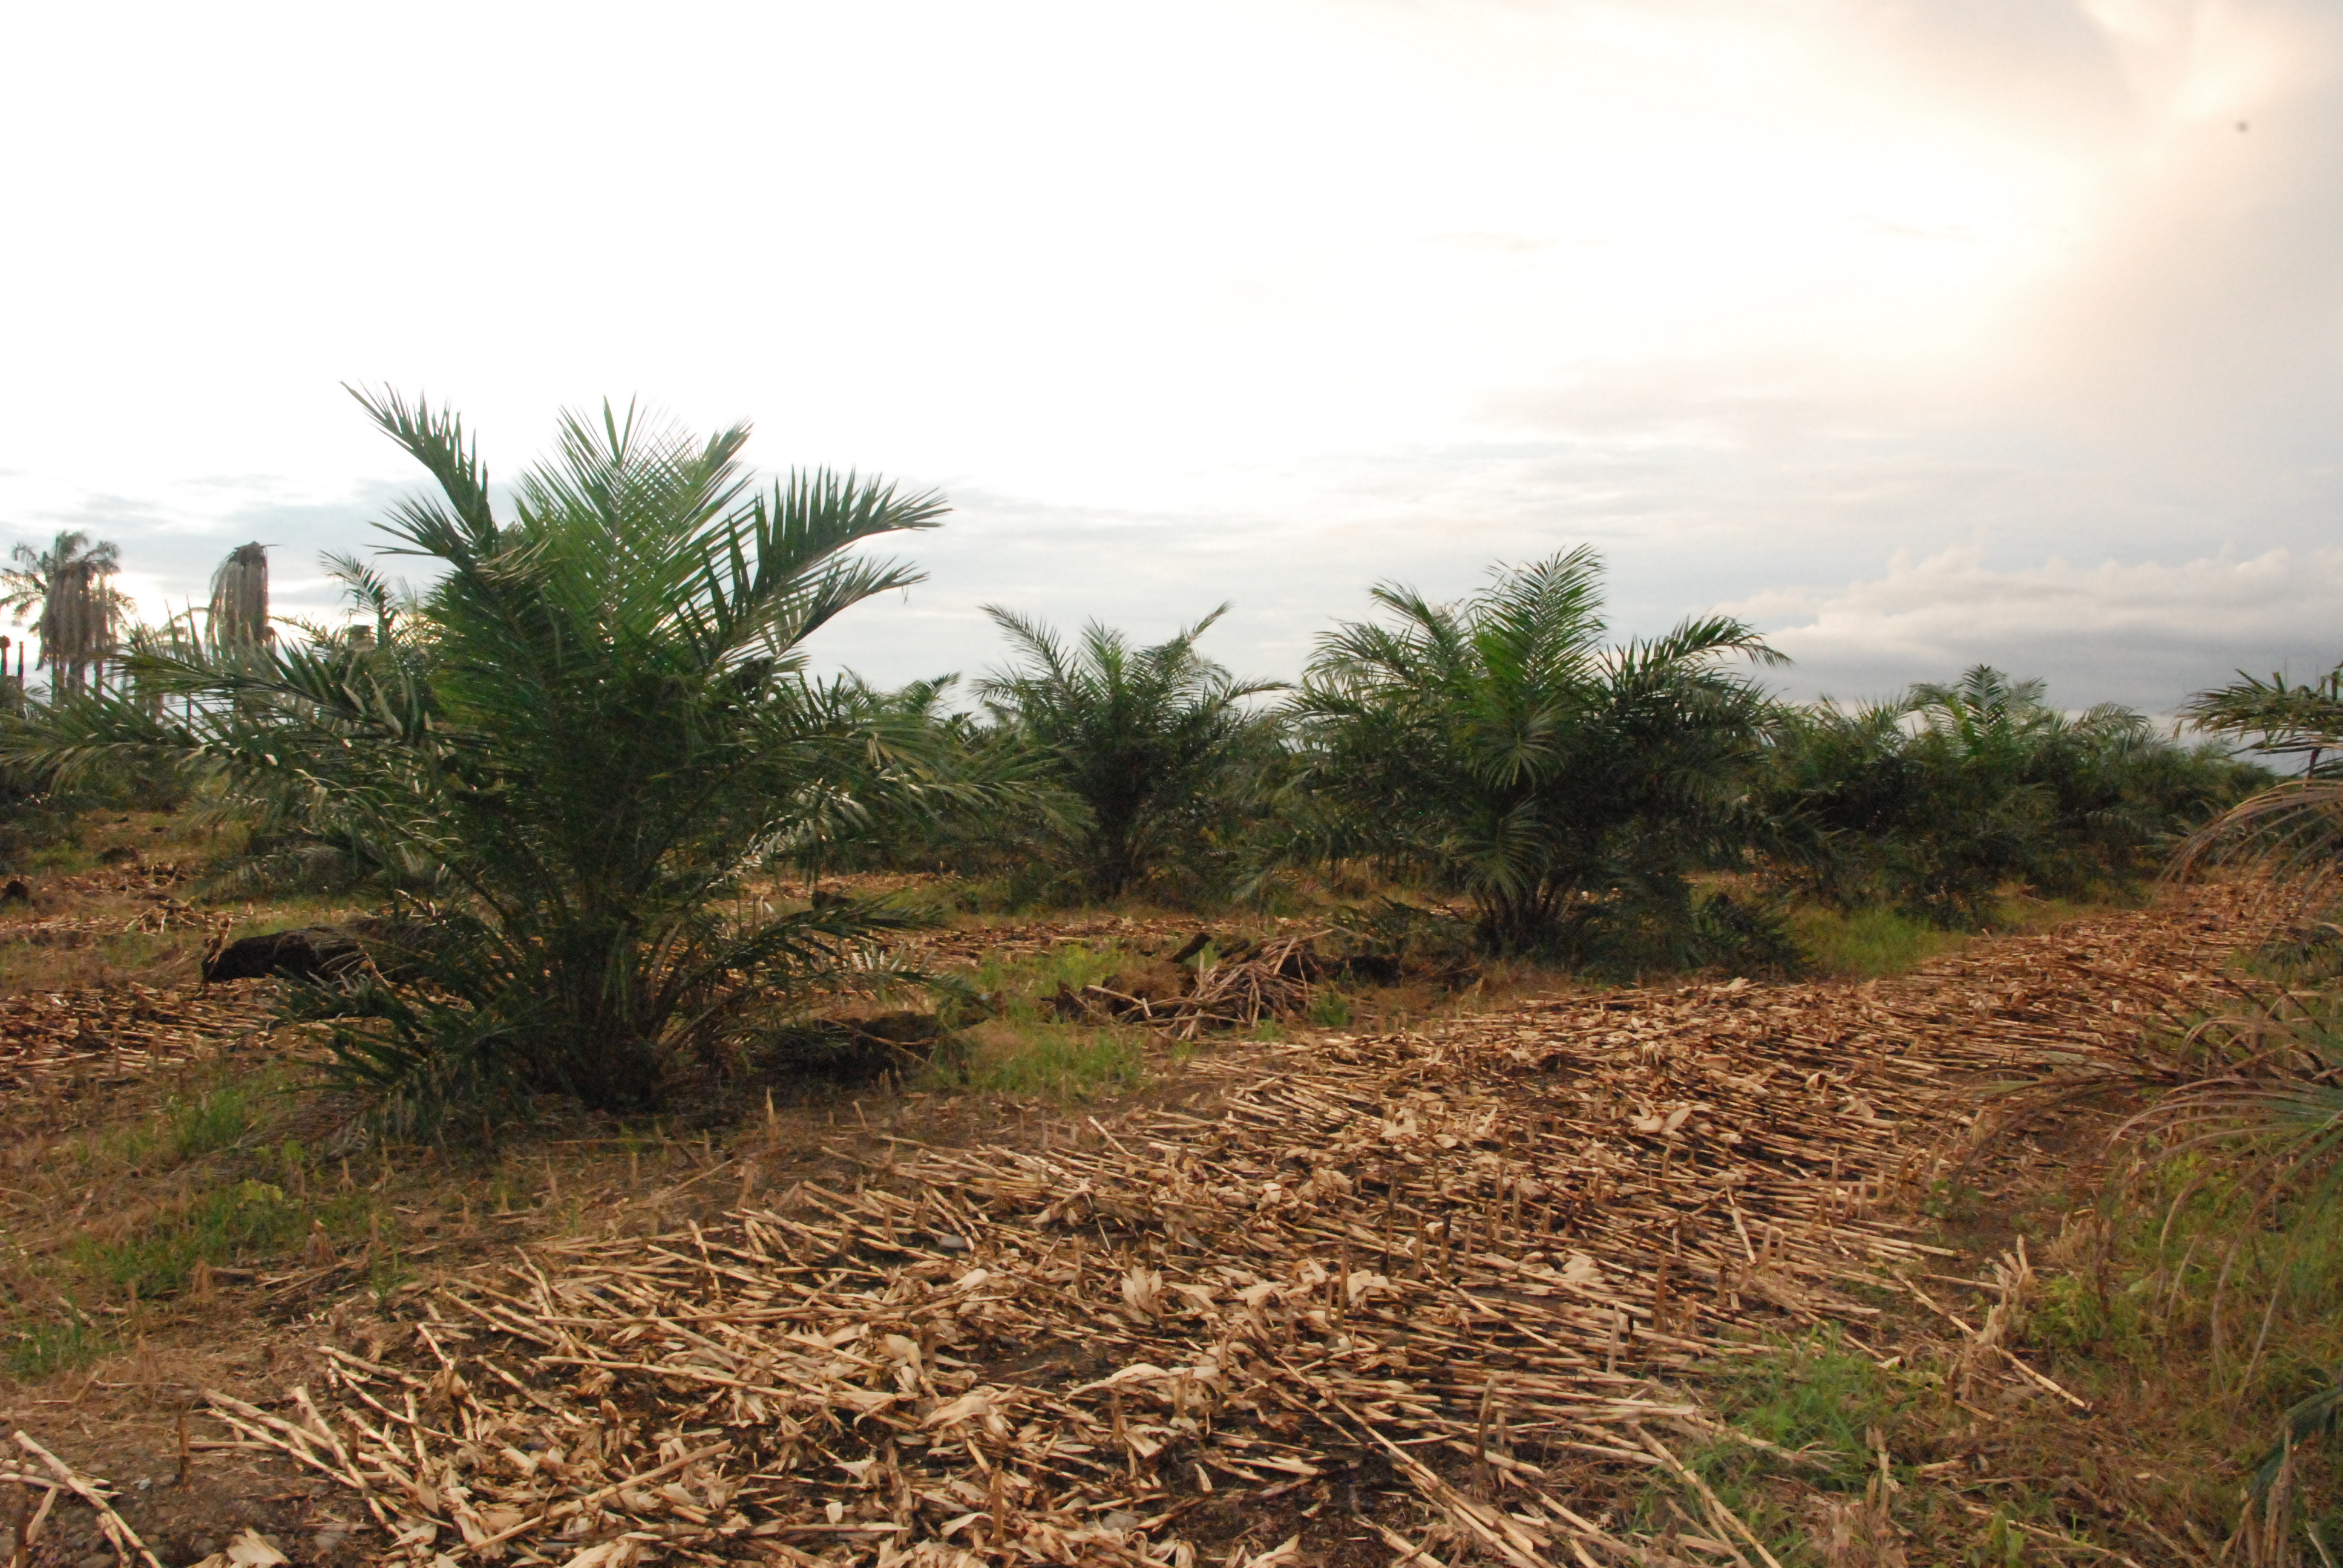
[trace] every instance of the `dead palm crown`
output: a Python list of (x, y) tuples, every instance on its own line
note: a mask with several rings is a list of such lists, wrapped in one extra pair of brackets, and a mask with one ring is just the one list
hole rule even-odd
[(255, 647), (270, 639), (268, 572), (266, 547), (255, 541), (235, 548), (212, 576), (208, 632), (216, 648)]

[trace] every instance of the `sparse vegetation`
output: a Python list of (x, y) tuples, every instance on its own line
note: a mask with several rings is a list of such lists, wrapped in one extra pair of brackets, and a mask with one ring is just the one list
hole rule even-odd
[(1847, 910), (1819, 905), (1801, 910), (1792, 920), (1792, 934), (1803, 952), (1820, 973), (1864, 979), (1904, 972), (1958, 945), (1960, 939), (1934, 923), (1886, 906), (1872, 905)]
[[(1612, 644), (1590, 551), (1504, 570), (1457, 605), (1381, 588), (1375, 619), (1330, 630), (1296, 692), (1234, 677), (1198, 651), (1218, 612), (1151, 647), (1096, 625), (1073, 640), (1001, 610), (1012, 662), (965, 689), (948, 677), (892, 690), (808, 670), (808, 634), (910, 572), (856, 554), (871, 538), (934, 523), (940, 502), (819, 472), (752, 489), (735, 428), (701, 442), (605, 409), (492, 508), (487, 477), (453, 416), (382, 397), (369, 410), (437, 483), (388, 527), (443, 574), (417, 594), (343, 560), (356, 626), (272, 622), (258, 546), (229, 557), (207, 614), (116, 637), (105, 604), (74, 602), (95, 639), (5, 727), (5, 870), (28, 881), (0, 911), (0, 1008), (59, 1041), (0, 1161), (0, 1374), (27, 1383), (148, 1355), (152, 1340), (200, 1335), (223, 1295), (305, 1322), (362, 1301), (396, 1320), (411, 1284), (534, 1238), (660, 1230), (676, 1267), (751, 1204), (870, 1203), (876, 1231), (799, 1225), (831, 1291), (915, 1265), (926, 1312), (950, 1280), (1041, 1280), (1105, 1340), (1200, 1325), (1169, 1425), (1106, 1405), (1114, 1483), (1166, 1508), (1197, 1402), (1314, 1455), (1296, 1522), (1394, 1518), (1353, 1462), (1363, 1505), (1339, 1506), (1317, 1415), (1226, 1405), (1214, 1379), (1256, 1329), (1299, 1366), (1346, 1367), (1421, 1331), (1440, 1361), (1542, 1322), (1506, 1352), (1559, 1377), (1624, 1359), (1638, 1391), (1701, 1406), (1668, 1440), (1685, 1470), (1523, 1442), (1651, 1561), (1725, 1560), (1739, 1520), (1781, 1565), (2205, 1557), (2249, 1493), (2255, 1567), (2343, 1538), (2343, 1233), (2333, 1221), (2338, 1132), (2336, 685), (2241, 680), (2189, 709), (2207, 730), (2308, 765), (2288, 786), (2217, 749), (2186, 749), (2122, 709), (2056, 710), (2041, 686), (1985, 667), (1862, 711), (1775, 701), (1753, 628), (1701, 617), (1651, 642)], [(2299, 873), (2292, 929), (2222, 983), (2251, 1009), (2207, 1016), (2207, 974), (2175, 979), (2197, 1012), (2104, 1011), (2079, 1043), (2038, 1037), (2023, 986), (1958, 987), (2002, 938), (2141, 906), (2175, 846), (2205, 825), (2198, 857)], [(143, 1066), (80, 1044), (80, 1022), (185, 1008), (205, 948), (295, 923), (357, 933), (355, 969), (256, 984), (292, 1029), (149, 1030)], [(1091, 1181), (1142, 1105), (1162, 1187), (1327, 1253), (1164, 1282), (1168, 1245)], [(2062, 1143), (2036, 1142), (1970, 1082), (1886, 1107), (1864, 1075), (1932, 1074), (1915, 1043), (1998, 1029)], [(1021, 1384), (950, 1332), (821, 1342), (890, 1362), (856, 1399)], [(1004, 1149), (1021, 1186), (903, 1210), (873, 1196), (910, 1149)], [(116, 555), (78, 538), (20, 556), (19, 606), (103, 588)], [(1453, 1030), (1482, 1038), (1483, 1111), (1423, 1142)], [(1398, 1354), (1348, 1393), (1402, 1423), (1455, 1394)], [(1514, 1438), (1498, 1399), (1495, 1434), (1416, 1452), (1503, 1501)], [(1831, 1227), (1885, 1204), (1937, 1251), (1873, 1254), (1867, 1276)], [(1311, 1075), (1418, 1038), (1387, 1084), (1337, 1106)], [(1362, 1130), (1364, 1151), (1231, 1111), (1272, 1084), (1298, 1121)], [(1031, 1221), (1013, 1261), (964, 1268), (984, 1226)], [(973, 1519), (1025, 1505), (1009, 1478), (951, 1502)], [(850, 1488), (858, 1529), (923, 1516)], [(1767, 1145), (1782, 1116), (1824, 1131), (1793, 1157)], [(1617, 1205), (1651, 1230), (1642, 1252), (1616, 1252)], [(1469, 1532), (1423, 1537), (1447, 1562), (1481, 1550)], [(1418, 1157), (1448, 1174), (1371, 1196)], [(1717, 1108), (1744, 1095), (1767, 1110), (1730, 1130)], [(906, 1446), (853, 1466), (927, 1464)], [(1310, 1231), (1316, 1202), (1357, 1209)]]

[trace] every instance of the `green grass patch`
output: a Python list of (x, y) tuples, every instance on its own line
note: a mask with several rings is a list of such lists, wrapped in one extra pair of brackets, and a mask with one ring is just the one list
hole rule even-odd
[(2170, 1407), (2176, 1431), (2209, 1446), (2232, 1447), (2246, 1435), (2235, 1423), (2267, 1418), (2332, 1380), (2343, 1359), (2343, 1321), (2332, 1309), (2343, 1296), (2343, 1210), (2324, 1183), (2266, 1206), (2265, 1173), (2249, 1178), (2200, 1151), (2153, 1172), (2126, 1203), (2111, 1206), (2080, 1255), (2044, 1280), (2026, 1322), (2026, 1341), (2052, 1352), (2087, 1390), (2114, 1392), (2128, 1386), (2194, 1392)]
[(319, 1226), (337, 1248), (386, 1231), (370, 1194), (347, 1192), (317, 1205), (301, 1201), (275, 1183), (249, 1178), (216, 1186), (163, 1210), (117, 1235), (83, 1231), (65, 1244), (61, 1257), (67, 1267), (93, 1286), (148, 1301), (176, 1295), (187, 1289), (198, 1261), (214, 1266), (285, 1256), (296, 1251)]
[(1312, 996), (1308, 1011), (1310, 1021), (1319, 1027), (1332, 1030), (1347, 1029), (1353, 1020), (1354, 1010), (1350, 997), (1340, 990), (1324, 986)]
[(1810, 906), (1793, 912), (1788, 920), (1795, 944), (1821, 974), (1845, 978), (1868, 979), (1907, 972), (1926, 961), (1959, 947), (1966, 938), (1896, 910), (1875, 906), (1849, 911)]
[[(1723, 1439), (1685, 1453), (1684, 1462), (1788, 1564), (1818, 1563), (1822, 1557), (1809, 1541), (1810, 1522), (1789, 1501), (1805, 1489), (1848, 1494), (1864, 1493), (1875, 1471), (1870, 1433), (1892, 1429), (1923, 1391), (1918, 1380), (1883, 1368), (1843, 1340), (1835, 1329), (1824, 1328), (1800, 1337), (1777, 1339), (1762, 1353), (1714, 1365), (1708, 1388), (1719, 1414), (1756, 1443)], [(1704, 1515), (1695, 1493), (1674, 1478), (1654, 1473), (1629, 1506), (1636, 1529), (1654, 1534)], [(1795, 1489), (1768, 1484), (1784, 1475), (1796, 1478)]]
[[(243, 1148), (262, 1128), (269, 1100), (285, 1092), (290, 1081), (280, 1070), (271, 1069), (249, 1076), (223, 1081), (184, 1097), (173, 1097), (158, 1111), (143, 1121), (119, 1125), (79, 1141), (73, 1151), (85, 1175), (129, 1174), (166, 1169)], [(277, 1159), (277, 1151), (260, 1150), (264, 1161)], [(297, 1162), (299, 1144), (287, 1143)]]
[[(2104, 1454), (2105, 1442), (2078, 1445), (2103, 1451), (2089, 1461), (2128, 1478), (2133, 1504), (2174, 1536), (2191, 1529), (2217, 1541), (2236, 1526), (2241, 1484), (2275, 1448), (2288, 1408), (2335, 1385), (2343, 1359), (2343, 1211), (2330, 1185), (2314, 1179), (2280, 1198), (2269, 1192), (2270, 1171), (2242, 1150), (2203, 1147), (2137, 1171), (2035, 1248), (2038, 1279), (2013, 1321), (2011, 1346), (2093, 1407), (2093, 1424), (2121, 1436), (2121, 1462)], [(1994, 1469), (2004, 1473), (2053, 1474), (2075, 1454), (2062, 1410), (2046, 1401), (2001, 1428)], [(2296, 1528), (2343, 1526), (2343, 1442), (2330, 1430), (2309, 1433), (2298, 1451)], [(2033, 1487), (2005, 1498), (2035, 1523), (2054, 1523), (2055, 1493)]]
[(307, 1214), (276, 1184), (246, 1180), (210, 1191), (184, 1206), (169, 1210), (120, 1237), (104, 1238), (85, 1232), (68, 1242), (65, 1255), (69, 1265), (116, 1290), (135, 1289), (142, 1300), (177, 1294), (186, 1287), (197, 1261), (219, 1265), (237, 1257), (290, 1250), (307, 1232)]
[(166, 1109), (167, 1147), (174, 1157), (182, 1161), (237, 1146), (251, 1133), (256, 1121), (254, 1105), (255, 1089), (243, 1083), (230, 1083), (201, 1094), (190, 1101), (174, 1102)]
[(977, 993), (992, 999), (991, 1005), (1003, 1016), (1019, 1022), (1036, 1022), (1044, 1017), (1047, 1000), (1061, 989), (1078, 991), (1087, 986), (1099, 984), (1136, 960), (1112, 943), (1095, 948), (1080, 942), (1057, 945), (1039, 954), (1005, 959), (989, 954), (980, 964), (970, 985)]
[(1735, 1361), (1722, 1370), (1716, 1392), (1719, 1406), (1735, 1427), (1762, 1442), (1803, 1456), (1797, 1463), (1755, 1447), (1727, 1442), (1712, 1446), (1700, 1454), (1700, 1465), (1714, 1484), (1735, 1483), (1790, 1466), (1815, 1484), (1845, 1490), (1862, 1490), (1870, 1470), (1869, 1432), (1889, 1429), (1917, 1394), (1913, 1380), (1879, 1367), (1870, 1357), (1847, 1345), (1834, 1328), (1775, 1342), (1767, 1353)]
[(0, 1329), (0, 1373), (27, 1384), (86, 1364), (116, 1347), (109, 1337), (77, 1314), (63, 1320), (33, 1321)]
[(1060, 1023), (1001, 1020), (974, 1030), (963, 1049), (933, 1069), (937, 1088), (1061, 1100), (1079, 1100), (1137, 1083), (1144, 1072), (1143, 1037), (1136, 1031), (1081, 1027)]

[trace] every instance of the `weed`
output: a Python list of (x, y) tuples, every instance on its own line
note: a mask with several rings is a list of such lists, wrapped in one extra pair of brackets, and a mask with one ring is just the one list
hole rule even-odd
[(231, 1083), (200, 1095), (191, 1101), (175, 1102), (166, 1108), (167, 1145), (174, 1158), (182, 1161), (236, 1146), (250, 1133), (255, 1121), (251, 1091), (245, 1084)]
[(110, 1339), (77, 1314), (64, 1320), (36, 1321), (6, 1332), (0, 1339), (0, 1372), (28, 1384), (64, 1371), (85, 1365), (113, 1348)]
[(1906, 972), (1931, 959), (1959, 947), (1964, 938), (1909, 914), (1882, 906), (1850, 910), (1809, 906), (1792, 914), (1790, 923), (1796, 943), (1823, 974), (1865, 979)]
[(1319, 1027), (1332, 1030), (1346, 1029), (1353, 1020), (1353, 1008), (1350, 998), (1341, 990), (1328, 987), (1320, 990), (1312, 998), (1309, 1009), (1310, 1020)]
[[(1924, 1381), (1881, 1367), (1831, 1327), (1774, 1342), (1765, 1352), (1712, 1367), (1719, 1410), (1737, 1430), (1768, 1447), (1727, 1439), (1695, 1451), (1684, 1462), (1789, 1565), (1816, 1562), (1811, 1523), (1793, 1503), (1798, 1490), (1859, 1497), (1873, 1480), (1874, 1434), (1889, 1429), (1915, 1405)], [(1654, 1476), (1630, 1505), (1639, 1526), (1656, 1533), (1667, 1530), (1675, 1516), (1698, 1519), (1699, 1501), (1674, 1479)], [(1786, 1489), (1768, 1483), (1785, 1475), (1795, 1476), (1802, 1487)]]
[(351, 1239), (377, 1226), (369, 1198), (351, 1192), (317, 1208), (298, 1201), (275, 1183), (247, 1179), (207, 1190), (187, 1201), (164, 1209), (116, 1236), (83, 1231), (65, 1245), (65, 1261), (90, 1279), (152, 1301), (185, 1291), (198, 1261), (215, 1265), (289, 1252), (318, 1226), (334, 1241)]
[(1005, 959), (996, 954), (986, 955), (968, 986), (1004, 1018), (1017, 1024), (1031, 1024), (1046, 1019), (1048, 1000), (1062, 990), (1075, 991), (1104, 981), (1132, 960), (1111, 942), (1096, 949), (1080, 942), (1057, 945), (1035, 955)]
[(955, 1062), (940, 1063), (935, 1071), (939, 1088), (1076, 1100), (1137, 1081), (1144, 1070), (1141, 1037), (1128, 1030), (1091, 1029), (1050, 1023), (1019, 1025), (1003, 1020), (972, 1030), (969, 1047)]
[[(1771, 1353), (1740, 1361), (1723, 1373), (1719, 1398), (1736, 1427), (1777, 1447), (1805, 1454), (1825, 1468), (1805, 1467), (1803, 1472), (1845, 1489), (1860, 1489), (1865, 1483), (1871, 1449), (1868, 1432), (1888, 1426), (1915, 1395), (1911, 1382), (1882, 1369), (1869, 1357), (1848, 1346), (1833, 1328), (1778, 1342)], [(1779, 1462), (1745, 1447), (1726, 1444), (1707, 1455), (1720, 1474), (1774, 1467)]]
[(1983, 1194), (1976, 1188), (1957, 1182), (1936, 1181), (1917, 1204), (1921, 1212), (1930, 1218), (1943, 1222), (1964, 1223), (1975, 1221), (1982, 1211)]

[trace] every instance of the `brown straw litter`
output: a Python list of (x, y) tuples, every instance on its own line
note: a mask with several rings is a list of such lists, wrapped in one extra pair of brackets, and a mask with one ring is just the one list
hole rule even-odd
[[(1875, 985), (1700, 985), (1537, 1002), (1420, 1033), (1230, 1048), (1178, 1070), (1184, 1103), (1057, 1121), (1030, 1147), (873, 1140), (854, 1177), (669, 1234), (558, 1241), (399, 1301), (412, 1340), (373, 1359), (330, 1346), (325, 1382), (268, 1409), (216, 1392), (218, 1417), (356, 1492), (410, 1562), (622, 1568), (638, 1559), (881, 1564), (1289, 1563), (1305, 1530), (1332, 1530), (1417, 1563), (1486, 1556), (1523, 1568), (1679, 1562), (1602, 1514), (1588, 1481), (1632, 1468), (1681, 1472), (1665, 1438), (1719, 1434), (1684, 1388), (1697, 1363), (1745, 1351), (1762, 1332), (1832, 1322), (1859, 1348), (1875, 1310), (1845, 1294), (1845, 1282), (1931, 1255), (1881, 1200), (1932, 1180), (1986, 1132), (1980, 1085), (2138, 1051), (2141, 1022), (2207, 994), (2239, 935), (2234, 894), (2196, 890), (2164, 910), (1997, 943), (1932, 971)], [(1703, 1532), (1668, 1541), (1771, 1561), (1724, 1503), (1702, 1492)]]

